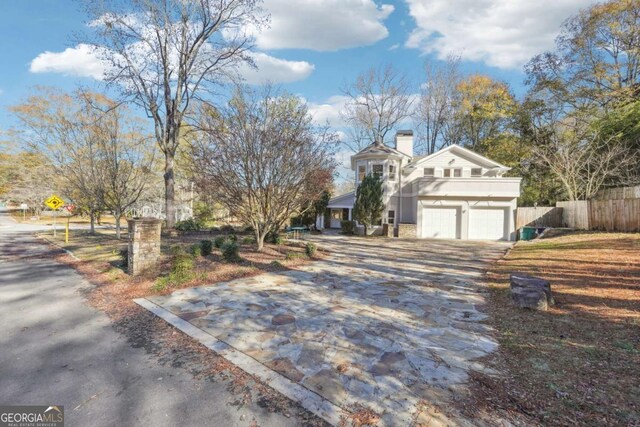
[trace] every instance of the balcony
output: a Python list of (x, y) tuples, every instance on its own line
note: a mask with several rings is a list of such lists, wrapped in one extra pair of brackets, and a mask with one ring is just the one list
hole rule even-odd
[(442, 197), (471, 197), (514, 198), (520, 196), (520, 186), (521, 178), (495, 178), (491, 177), (471, 178), (447, 178), (425, 177), (414, 181), (413, 186), (413, 193), (419, 196)]

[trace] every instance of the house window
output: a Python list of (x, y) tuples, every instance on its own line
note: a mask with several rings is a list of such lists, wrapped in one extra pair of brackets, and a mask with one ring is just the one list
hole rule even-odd
[(387, 223), (392, 225), (395, 224), (395, 211), (393, 210), (389, 210), (387, 214)]
[(396, 179), (396, 169), (395, 165), (389, 165), (388, 168), (388, 176), (390, 181), (395, 181)]
[(462, 173), (461, 174), (462, 170), (458, 168), (454, 169), (452, 168), (448, 168), (443, 170), (444, 174), (443, 176), (447, 178), (454, 177), (461, 177)]
[(383, 176), (383, 165), (381, 164), (375, 164), (372, 169), (373, 175), (377, 177), (382, 180)]
[(423, 175), (426, 177), (434, 177), (435, 175), (435, 169), (433, 168), (424, 168), (424, 170)]
[(366, 172), (366, 168), (364, 165), (360, 165), (359, 167), (358, 165), (358, 182), (362, 182), (363, 178), (364, 179)]
[(474, 177), (478, 177), (482, 176), (482, 168), (472, 168), (471, 171), (471, 176)]

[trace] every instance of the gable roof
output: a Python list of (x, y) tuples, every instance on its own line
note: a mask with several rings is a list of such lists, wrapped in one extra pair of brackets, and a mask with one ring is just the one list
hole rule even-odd
[(351, 165), (353, 170), (355, 161), (354, 160), (360, 157), (372, 155), (381, 156), (394, 156), (401, 157), (410, 158), (410, 156), (384, 144), (380, 142), (376, 141), (366, 147), (357, 153), (351, 156)]
[(334, 197), (329, 200), (327, 207), (331, 208), (332, 207), (339, 206), (344, 204), (349, 206), (353, 205), (355, 198), (355, 191), (351, 191)]
[(496, 169), (504, 171), (510, 170), (511, 168), (494, 161), (473, 151), (461, 146), (455, 144), (444, 148), (432, 154), (418, 158), (414, 158), (406, 167), (406, 169), (414, 169), (420, 165), (441, 155), (448, 152), (452, 152), (459, 155), (468, 157), (482, 164), (487, 166), (491, 169)]

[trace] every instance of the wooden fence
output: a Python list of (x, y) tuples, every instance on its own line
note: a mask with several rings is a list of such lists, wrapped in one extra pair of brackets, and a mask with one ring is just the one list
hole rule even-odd
[(572, 228), (583, 230), (587, 230), (590, 229), (589, 213), (589, 201), (564, 201), (562, 202), (557, 202), (555, 206), (562, 208), (562, 226)]
[(611, 188), (600, 190), (596, 195), (594, 199), (599, 200), (610, 200), (633, 199), (640, 199), (640, 185), (632, 187), (627, 187)]
[(516, 229), (519, 229), (524, 226), (543, 227), (562, 227), (563, 223), (563, 209), (559, 207), (518, 207), (516, 213)]
[(590, 230), (621, 231), (619, 232), (640, 232), (640, 199), (622, 199), (618, 200), (599, 200), (558, 202), (556, 207), (561, 207), (563, 210), (562, 218), (563, 226), (571, 228)]

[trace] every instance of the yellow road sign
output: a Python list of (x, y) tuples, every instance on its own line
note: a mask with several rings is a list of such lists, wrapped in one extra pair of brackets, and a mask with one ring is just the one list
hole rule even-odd
[(54, 210), (56, 210), (64, 206), (64, 201), (56, 195), (52, 195), (52, 196), (47, 199), (46, 199), (44, 203), (50, 208)]

